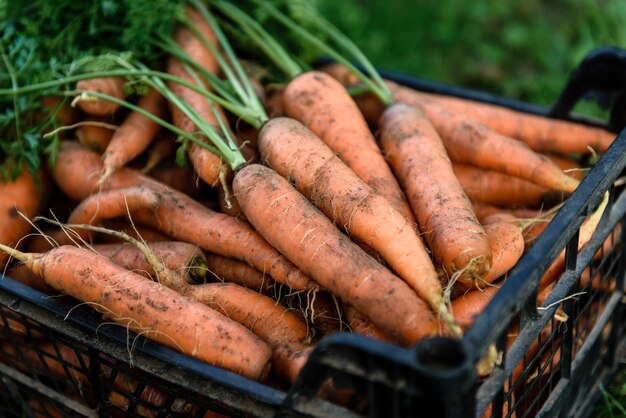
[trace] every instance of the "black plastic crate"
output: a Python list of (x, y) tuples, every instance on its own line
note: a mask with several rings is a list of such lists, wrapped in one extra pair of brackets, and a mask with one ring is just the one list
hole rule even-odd
[[(624, 306), (626, 210), (626, 193), (612, 186), (626, 166), (626, 134), (624, 130), (591, 171), (508, 278), (500, 291), (460, 341), (444, 338), (426, 339), (409, 350), (351, 334), (336, 334), (321, 340), (295, 383), (289, 389), (273, 383), (258, 383), (209, 365), (127, 332), (123, 327), (103, 323), (102, 317), (86, 306), (75, 307), (63, 299), (52, 298), (5, 277), (0, 282), (0, 416), (14, 417), (101, 416), (161, 417), (260, 416), (393, 416), (478, 417), (487, 411), (492, 416), (587, 416), (599, 395), (599, 385), (610, 381), (624, 356), (626, 329)], [(553, 110), (403, 75), (383, 73), (387, 77), (422, 90), (486, 101), (536, 114), (564, 118), (585, 89), (598, 89), (593, 77), (583, 77), (598, 61), (602, 66), (607, 55), (623, 56), (622, 50), (596, 50), (574, 76)], [(564, 248), (568, 248), (567, 269), (542, 307), (536, 307), (537, 283), (543, 272)], [(608, 189), (612, 191), (609, 206), (592, 240), (577, 254), (576, 247), (579, 226)], [(476, 364), (494, 344), (502, 361), (488, 378), (477, 377)], [(519, 321), (519, 333), (511, 347), (506, 349), (507, 332), (512, 321)], [(611, 128), (623, 127), (619, 96), (610, 120)], [(583, 119), (576, 119), (582, 123), (600, 124)], [(332, 401), (330, 392), (343, 402)]]

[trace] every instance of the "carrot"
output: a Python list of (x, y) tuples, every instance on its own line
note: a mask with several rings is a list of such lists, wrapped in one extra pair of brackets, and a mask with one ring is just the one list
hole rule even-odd
[(351, 304), (392, 337), (407, 345), (436, 332), (437, 323), (427, 306), (406, 284), (366, 254), (335, 227), (332, 222), (316, 209), (282, 177), (268, 168), (260, 165), (248, 165), (238, 171), (233, 182), (233, 190), (246, 217), (267, 240), (305, 273), (341, 299)]
[[(217, 74), (219, 67), (218, 62), (209, 49), (207, 49), (191, 30), (185, 27), (180, 27), (174, 35), (174, 40), (178, 45), (180, 49), (202, 68), (212, 74)], [(215, 154), (195, 143), (191, 143), (187, 152), (194, 168), (201, 179), (210, 185), (215, 186), (219, 181), (219, 176), (222, 165), (221, 159)], [(216, 118), (206, 97), (178, 83), (168, 83), (170, 90), (199, 114), (201, 118), (209, 123), (216, 124)], [(188, 5), (186, 9), (186, 17), (205, 39), (217, 46), (217, 40), (211, 28), (198, 11)], [(178, 107), (170, 105), (173, 123), (187, 133), (194, 133), (198, 131), (196, 124)], [(179, 60), (171, 55), (167, 61), (167, 72), (188, 82), (195, 83), (194, 79)]]
[(207, 269), (208, 271), (206, 277), (207, 280), (230, 282), (235, 283), (241, 286), (259, 291), (267, 291), (270, 286), (274, 283), (274, 280), (245, 263), (233, 258), (221, 256), (217, 254), (207, 253), (205, 254)]
[(306, 362), (312, 347), (308, 345), (309, 333), (307, 325), (294, 313), (288, 310), (273, 300), (253, 290), (247, 289), (232, 283), (213, 283), (191, 286), (186, 286), (181, 283), (169, 283), (172, 287), (191, 299), (207, 305), (249, 329), (269, 345), (272, 350), (272, 370), (287, 382), (293, 382), (300, 370)]
[(42, 254), (22, 253), (3, 245), (0, 249), (10, 254), (24, 263), (54, 288), (89, 304), (115, 322), (158, 342), (204, 361), (256, 380), (262, 380), (270, 370), (270, 349), (247, 329), (200, 303), (189, 301), (172, 290), (116, 265), (104, 257), (85, 249), (68, 246), (59, 247)]
[(363, 315), (350, 305), (343, 303), (343, 310), (348, 324), (352, 332), (367, 337), (391, 343), (395, 342), (390, 338)]
[(484, 287), (486, 288), (475, 289), (465, 292), (451, 302), (452, 306), (452, 311), (457, 322), (466, 330), (474, 321), (474, 317), (482, 312), (491, 299), (493, 298), (499, 289), (498, 287)]
[(268, 275), (278, 282), (289, 286), (295, 290), (314, 290), (319, 287), (307, 277), (273, 247), (247, 223), (224, 214), (214, 212), (185, 195), (172, 189), (129, 168), (121, 168), (111, 175), (108, 180), (98, 187), (96, 181), (103, 165), (97, 155), (75, 144), (64, 142), (61, 147), (52, 175), (63, 192), (76, 200), (81, 200), (100, 190), (109, 190), (143, 185), (152, 189), (160, 194), (160, 205), (153, 211), (136, 211), (133, 215), (133, 219), (140, 223), (154, 228), (177, 240), (195, 244), (204, 250), (243, 261)]
[[(83, 80), (77, 82), (76, 89), (88, 92), (93, 91), (109, 95), (119, 99), (125, 99), (125, 94), (123, 88), (126, 81), (121, 77), (102, 77)], [(76, 105), (83, 111), (93, 116), (109, 116), (118, 109), (119, 105), (110, 101), (81, 94), (72, 102), (72, 106)]]
[(151, 172), (163, 162), (174, 156), (176, 152), (176, 144), (173, 138), (167, 134), (156, 138), (148, 149), (146, 153), (147, 154), (145, 163), (141, 170), (142, 173), (146, 174)]
[(274, 118), (264, 125), (259, 135), (258, 146), (262, 157), (277, 173), (293, 182), (298, 190), (319, 208), (330, 220), (339, 225), (353, 238), (364, 243), (380, 254), (395, 272), (413, 288), (421, 298), (428, 302), (432, 309), (446, 321), (450, 321), (443, 296), (443, 290), (427, 250), (407, 219), (381, 195), (359, 178), (347, 165), (343, 163), (325, 143), (298, 121), (287, 118)]
[(103, 153), (110, 142), (114, 132), (113, 130), (100, 124), (86, 123), (88, 124), (82, 124), (76, 128), (75, 133), (77, 139), (82, 145), (99, 153)]
[(521, 227), (513, 215), (505, 214), (500, 215), (494, 215), (484, 220), (483, 222), (485, 230), (491, 244), (492, 256), (492, 264), (490, 269), (486, 274), (481, 277), (481, 281), (488, 283), (493, 283), (516, 265), (524, 252), (525, 245)]
[(199, 180), (192, 167), (186, 166), (180, 166), (172, 161), (168, 161), (161, 164), (146, 174), (158, 181), (195, 199), (199, 199), (214, 194), (210, 187), (203, 182)]
[[(464, 115), (446, 108), (433, 100), (421, 100), (416, 105), (422, 109), (439, 134), (452, 161), (470, 164), (483, 168), (502, 172), (525, 179), (539, 185), (552, 189), (569, 193), (573, 192), (580, 182), (568, 176), (546, 156), (533, 151), (525, 144), (512, 138), (501, 135)], [(404, 101), (399, 96), (398, 101)]]
[[(42, 201), (42, 190), (38, 188), (35, 179), (24, 165), (21, 172), (15, 180), (4, 182), (0, 179), (0, 243), (11, 246), (16, 246), (23, 237), (24, 237), (31, 231), (32, 227), (27, 219), (33, 219), (38, 212)], [(0, 252), (0, 271), (5, 268), (9, 260), (9, 255)]]
[(381, 130), (380, 139), (381, 145), (403, 188), (406, 192), (420, 228), (436, 260), (449, 274), (459, 278), (462, 282), (469, 283), (475, 278), (481, 276), (490, 269), (492, 258), (490, 244), (483, 228), (475, 217), (471, 204), (454, 175), (451, 165), (439, 137), (426, 118), (416, 109), (403, 104), (395, 104), (388, 108), (383, 115), (380, 122)]
[(566, 154), (588, 154), (590, 147), (599, 153), (604, 153), (615, 139), (616, 134), (603, 129), (563, 120), (559, 120), (537, 115), (529, 114), (495, 105), (471, 100), (447, 96), (419, 93), (405, 87), (398, 87), (395, 94), (398, 100), (408, 100), (413, 95), (423, 95), (454, 111), (462, 113), (500, 134), (517, 139), (524, 142), (532, 149), (538, 152), (552, 152)]
[[(597, 227), (608, 204), (608, 193), (607, 193), (596, 209), (583, 223), (579, 230), (577, 251), (580, 251), (583, 247), (591, 238)], [(559, 278), (565, 267), (565, 248), (547, 269), (540, 281), (540, 287), (543, 287)]]
[[(105, 220), (126, 216), (129, 216), (139, 208), (155, 209), (160, 203), (160, 195), (147, 187), (137, 186), (121, 189), (109, 190), (101, 193), (89, 196), (74, 208), (68, 219), (68, 224), (78, 224), (99, 225)], [(49, 245), (45, 250), (54, 245), (66, 245), (82, 241), (88, 243), (93, 241), (90, 231), (76, 227), (70, 232), (65, 228), (50, 234)]]
[(403, 192), (394, 176), (356, 104), (342, 85), (327, 74), (315, 70), (301, 74), (289, 82), (285, 89), (283, 96), (287, 115), (300, 121), (319, 137), (367, 184), (387, 199), (395, 209), (406, 216), (409, 221), (414, 222), (414, 218)]
[[(159, 131), (160, 125), (139, 112), (135, 111), (130, 113), (129, 115), (115, 132), (102, 156), (104, 170), (98, 182), (103, 182), (112, 172), (133, 159), (146, 150)], [(166, 111), (166, 105), (165, 100), (156, 90), (150, 89), (145, 95), (140, 98), (137, 105), (143, 110), (160, 118), (164, 118)]]
[(520, 178), (496, 171), (483, 169), (466, 164), (458, 163), (453, 163), (454, 172), (464, 191), (471, 200), (504, 207), (537, 207), (543, 205), (551, 206), (562, 201), (565, 196), (560, 192), (551, 190)]
[[(188, 282), (204, 282), (208, 271), (205, 254), (197, 246), (188, 243), (176, 241), (165, 241), (163, 242), (147, 242), (146, 244), (151, 252), (169, 269), (177, 272)], [(129, 242), (120, 244), (98, 244), (91, 247), (95, 252), (108, 258), (115, 263), (127, 269), (149, 277), (155, 277), (156, 273), (142, 252)]]

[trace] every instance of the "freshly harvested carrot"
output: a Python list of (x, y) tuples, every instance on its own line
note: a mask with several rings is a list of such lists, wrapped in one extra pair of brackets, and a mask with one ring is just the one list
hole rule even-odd
[(413, 344), (420, 339), (436, 333), (438, 325), (427, 304), (420, 299), (408, 285), (365, 253), (345, 235), (340, 232), (331, 221), (320, 212), (286, 180), (269, 168), (258, 165), (248, 165), (238, 171), (233, 183), (233, 189), (241, 207), (248, 220), (267, 240), (305, 273), (338, 297), (354, 306), (385, 332), (405, 345)]
[[(608, 204), (608, 192), (607, 192), (598, 206), (595, 210), (583, 223), (579, 231), (577, 251), (580, 251), (591, 238), (597, 227)], [(540, 281), (540, 288), (558, 279), (565, 267), (565, 248), (557, 257), (543, 275)]]
[[(101, 226), (106, 229), (111, 229), (122, 233), (138, 240), (148, 242), (154, 242), (167, 241), (172, 240), (168, 236), (152, 228), (132, 223), (127, 219), (121, 218), (114, 218), (116, 219), (104, 220), (102, 221)], [(111, 244), (125, 242), (127, 242), (117, 236), (106, 234), (99, 234), (97, 237), (96, 242), (102, 244)]]
[(452, 301), (452, 311), (457, 322), (466, 330), (474, 321), (474, 317), (481, 313), (489, 302), (497, 293), (500, 288), (490, 286), (483, 288), (470, 290), (462, 294)]
[(490, 284), (494, 282), (515, 266), (524, 253), (525, 245), (522, 227), (513, 215), (505, 214), (499, 214), (486, 218), (483, 222), (485, 230), (491, 244), (492, 256), (492, 264), (490, 270), (483, 275), (480, 280)]
[(211, 253), (205, 253), (207, 270), (206, 279), (210, 281), (220, 281), (236, 283), (241, 286), (263, 292), (268, 290), (275, 282), (272, 278), (255, 269), (249, 265), (236, 259)]
[(50, 294), (54, 294), (54, 289), (48, 285), (46, 283), (43, 279), (34, 273), (26, 266), (22, 264), (17, 264), (9, 270), (3, 273), (9, 277), (19, 282), (39, 291), (43, 293)]
[(566, 154), (586, 154), (590, 152), (589, 147), (599, 153), (606, 151), (615, 138), (616, 134), (600, 128), (521, 112), (492, 104), (448, 96), (421, 93), (406, 87), (395, 86), (395, 99), (408, 102), (415, 100), (420, 100), (418, 96), (425, 96), (452, 110), (462, 113), (500, 134), (517, 139), (526, 143), (532, 149), (538, 152), (550, 152)]
[(172, 137), (168, 135), (163, 135), (156, 138), (146, 152), (146, 162), (140, 171), (145, 174), (149, 173), (162, 163), (175, 155), (176, 151), (177, 145)]
[[(160, 125), (139, 112), (135, 111), (130, 113), (124, 121), (115, 132), (102, 156), (104, 170), (98, 182), (103, 182), (111, 173), (133, 159), (146, 150), (159, 131)], [(139, 99), (137, 106), (147, 112), (162, 119), (166, 115), (166, 101), (156, 90), (150, 89), (146, 94)]]
[(578, 180), (582, 180), (585, 176), (589, 169), (581, 166), (578, 162), (571, 158), (564, 156), (556, 154), (550, 153), (552, 154), (546, 154), (556, 165), (560, 167), (563, 172)]
[(354, 333), (385, 342), (394, 343), (394, 341), (390, 338), (363, 315), (350, 305), (344, 303), (342, 306), (346, 319), (351, 331)]
[[(180, 50), (186, 54), (202, 68), (213, 74), (217, 73), (219, 69), (218, 62), (211, 52), (194, 34), (190, 29), (182, 26), (174, 33), (174, 40), (179, 46)], [(188, 153), (191, 163), (201, 179), (210, 185), (215, 186), (219, 181), (219, 176), (222, 165), (221, 159), (215, 154), (195, 143), (190, 143)], [(201, 118), (210, 123), (216, 124), (216, 117), (206, 97), (180, 84), (171, 82), (167, 84), (171, 91), (199, 114)], [(217, 39), (210, 26), (195, 8), (188, 6), (186, 10), (186, 17), (207, 41), (217, 46)], [(196, 124), (180, 109), (173, 105), (169, 105), (173, 123), (185, 132), (190, 134), (198, 131)], [(194, 79), (187, 71), (179, 60), (170, 55), (167, 61), (167, 72), (188, 82), (195, 83)]]
[(436, 131), (420, 111), (412, 107), (399, 103), (389, 107), (381, 118), (380, 143), (393, 169), (406, 192), (419, 226), (429, 247), (438, 263), (451, 275), (458, 276), (461, 281), (468, 284), (489, 270), (492, 262), (491, 248), (486, 233), (474, 215), (471, 204), (455, 176), (449, 159)]
[[(162, 262), (165, 267), (176, 272), (189, 282), (205, 282), (208, 270), (205, 255), (196, 245), (178, 241), (166, 241), (164, 242), (147, 242), (146, 244), (155, 257)], [(129, 243), (121, 244), (96, 244), (91, 247), (95, 252), (108, 258), (115, 263), (127, 269), (143, 275), (155, 277), (156, 273), (142, 252), (135, 246)]]
[(308, 343), (310, 337), (307, 325), (294, 313), (290, 311), (272, 299), (253, 290), (247, 289), (232, 283), (210, 283), (202, 285), (186, 286), (179, 286), (172, 284), (180, 292), (191, 299), (207, 305), (233, 320), (243, 325), (268, 344), (272, 350), (272, 370), (287, 382), (293, 382), (300, 370), (304, 365), (312, 348)]
[(262, 380), (269, 372), (271, 352), (268, 347), (247, 329), (204, 305), (188, 300), (172, 290), (116, 265), (104, 257), (85, 249), (68, 246), (59, 247), (42, 254), (22, 253), (3, 245), (0, 249), (18, 259), (43, 278), (50, 286), (94, 307), (115, 322), (160, 343), (209, 363), (256, 380)]
[[(138, 186), (120, 189), (108, 190), (87, 197), (76, 206), (68, 218), (68, 224), (78, 224), (99, 225), (102, 221), (131, 215), (140, 208), (154, 209), (160, 205), (160, 195), (152, 189), (142, 186)], [(90, 231), (76, 227), (70, 231), (65, 228), (51, 234), (51, 242), (58, 246), (65, 245), (82, 241), (88, 243), (93, 241)]]
[(415, 220), (404, 194), (386, 161), (357, 105), (342, 85), (327, 74), (315, 70), (301, 74), (289, 82), (285, 89), (283, 96), (287, 115), (300, 121), (319, 137), (367, 184), (387, 199), (396, 210), (403, 214), (411, 223)]
[(238, 259), (245, 262), (271, 277), (278, 282), (289, 286), (296, 291), (305, 290), (316, 290), (318, 286), (283, 256), (246, 222), (211, 210), (191, 198), (131, 169), (123, 167), (112, 174), (106, 182), (97, 187), (96, 182), (102, 167), (101, 161), (98, 155), (83, 148), (75, 143), (63, 142), (52, 175), (62, 191), (72, 198), (79, 201), (100, 190), (109, 190), (143, 185), (157, 191), (161, 198), (159, 207), (152, 211), (138, 211), (133, 214), (133, 219), (140, 223), (154, 228), (177, 240), (193, 243), (206, 251)]
[[(34, 178), (25, 166), (24, 166), (19, 176), (14, 181), (0, 182), (0, 243), (11, 246), (16, 246), (22, 238), (26, 236), (31, 230), (32, 226), (27, 219), (33, 219), (37, 214), (40, 208), (42, 201), (42, 190), (38, 188)], [(9, 255), (0, 252), (0, 271), (5, 267), (9, 260)]]
[[(498, 133), (460, 113), (444, 107), (436, 101), (430, 100), (421, 100), (417, 103), (411, 103), (422, 109), (439, 134), (451, 160), (505, 173), (522, 178), (542, 186), (567, 193), (572, 193), (580, 182), (565, 174), (557, 165), (544, 155), (536, 153), (524, 143)], [(404, 101), (402, 97), (397, 97), (400, 102)]]
[[(123, 77), (102, 77), (83, 80), (77, 82), (76, 87), (79, 90), (83, 90), (87, 92), (92, 91), (105, 94), (120, 99), (125, 99), (125, 94), (123, 88), (126, 81)], [(115, 112), (119, 107), (119, 105), (110, 101), (85, 95), (79, 95), (71, 104), (76, 105), (83, 111), (92, 116), (108, 116)]]
[(87, 123), (86, 124), (82, 124), (75, 129), (75, 136), (82, 145), (99, 153), (103, 153), (113, 137), (114, 131), (108, 127), (99, 124)]
[(172, 161), (167, 161), (151, 170), (147, 175), (168, 186), (183, 193), (192, 198), (197, 199), (205, 198), (211, 196), (212, 192), (211, 188), (203, 182), (199, 180), (192, 167), (188, 166), (181, 166)]
[(291, 118), (274, 118), (264, 125), (258, 137), (258, 147), (262, 157), (277, 173), (293, 182), (296, 188), (329, 218), (349, 235), (381, 254), (392, 269), (415, 290), (418, 295), (427, 302), (437, 314), (453, 328), (452, 319), (448, 313), (441, 285), (429, 254), (407, 218), (395, 209), (389, 201), (362, 180), (320, 139), (302, 124)]
[(562, 192), (555, 191), (537, 185), (526, 180), (503, 173), (491, 170), (482, 169), (471, 165), (459, 163), (453, 163), (454, 172), (464, 191), (471, 200), (504, 207), (536, 207), (542, 205), (552, 206), (562, 201), (565, 197)]

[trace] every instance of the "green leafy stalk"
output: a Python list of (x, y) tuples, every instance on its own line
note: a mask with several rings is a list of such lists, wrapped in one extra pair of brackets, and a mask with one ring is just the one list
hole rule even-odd
[(371, 77), (359, 69), (335, 49), (324, 42), (318, 37), (283, 13), (270, 3), (259, 0), (253, 0), (260, 8), (301, 38), (333, 59), (345, 66), (352, 72), (386, 105), (390, 104), (393, 100), (393, 96), (382, 79), (366, 57), (361, 52), (355, 44), (333, 27), (328, 22), (324, 23), (322, 17), (316, 14), (309, 20), (323, 33), (329, 35), (349, 53), (367, 70)]
[(275, 39), (275, 38), (256, 21), (242, 10), (229, 2), (221, 0), (215, 0), (210, 3), (229, 18), (238, 24), (239, 29), (244, 32), (249, 40), (255, 43), (280, 71), (281, 70), (290, 80), (303, 72), (302, 68), (290, 55)]

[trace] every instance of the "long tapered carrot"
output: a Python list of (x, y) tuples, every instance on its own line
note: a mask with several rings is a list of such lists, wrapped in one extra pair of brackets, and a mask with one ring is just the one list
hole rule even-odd
[(443, 296), (443, 289), (430, 257), (421, 240), (407, 219), (391, 205), (389, 201), (359, 178), (346, 164), (341, 161), (325, 143), (298, 121), (287, 118), (274, 118), (264, 125), (258, 137), (258, 145), (262, 158), (278, 173), (293, 182), (296, 188), (342, 229), (349, 235), (370, 247), (380, 254), (394, 271), (414, 289), (420, 297), (429, 303), (433, 310), (447, 321), (451, 321)]
[(509, 214), (499, 214), (486, 218), (483, 222), (485, 230), (491, 244), (492, 252), (492, 265), (489, 271), (481, 277), (481, 280), (487, 283), (492, 283), (512, 269), (524, 253), (525, 246), (523, 232), (523, 227), (517, 222), (517, 218)]
[(85, 123), (87, 124), (82, 124), (75, 129), (75, 135), (79, 142), (86, 147), (91, 149), (99, 153), (103, 153), (110, 142), (114, 132), (111, 126), (105, 126), (98, 123)]
[(415, 108), (399, 103), (388, 108), (381, 118), (380, 143), (406, 193), (425, 239), (439, 264), (451, 275), (463, 270), (463, 281), (481, 276), (490, 269), (492, 256), (488, 239), (483, 228), (475, 217), (471, 204), (454, 175), (451, 164), (439, 137), (426, 118)]
[[(211, 52), (191, 30), (181, 25), (174, 35), (174, 40), (178, 45), (181, 51), (187, 55), (202, 68), (215, 75), (219, 69), (218, 62)], [(190, 160), (200, 178), (207, 183), (214, 186), (219, 183), (219, 176), (222, 165), (221, 159), (215, 154), (195, 143), (190, 143), (188, 151)], [(168, 83), (172, 92), (179, 97), (200, 115), (202, 119), (210, 123), (216, 123), (216, 118), (210, 104), (203, 95), (177, 83)], [(217, 46), (217, 40), (211, 28), (198, 11), (191, 7), (186, 7), (186, 17), (197, 30), (202, 37)], [(187, 133), (193, 133), (199, 130), (196, 124), (179, 108), (175, 106), (170, 106), (173, 123)], [(176, 57), (170, 56), (167, 61), (167, 72), (191, 83), (197, 82)]]
[[(76, 87), (78, 90), (93, 91), (106, 94), (119, 99), (123, 99), (125, 95), (123, 88), (126, 81), (123, 77), (102, 77), (83, 80), (77, 82)], [(72, 104), (77, 106), (83, 111), (93, 116), (108, 116), (115, 112), (120, 107), (116, 103), (102, 99), (93, 97), (84, 97), (81, 95), (76, 98)]]
[(393, 340), (390, 338), (363, 315), (350, 305), (344, 303), (342, 306), (348, 324), (350, 328), (351, 332), (371, 338), (386, 342), (393, 343)]
[(117, 323), (158, 342), (199, 359), (256, 380), (261, 380), (269, 373), (271, 350), (246, 328), (202, 304), (188, 300), (170, 289), (116, 265), (104, 257), (82, 248), (67, 246), (58, 247), (42, 254), (29, 254), (16, 252), (9, 247), (1, 246), (2, 251), (9, 252), (46, 280), (49, 285), (90, 305)]
[(266, 291), (275, 281), (266, 275), (247, 264), (234, 258), (226, 257), (211, 253), (205, 254), (207, 271), (206, 280), (211, 281), (220, 281), (236, 283), (241, 286), (260, 291)]
[(580, 182), (563, 173), (561, 169), (547, 157), (533, 151), (524, 143), (502, 135), (473, 120), (462, 114), (446, 108), (433, 100), (421, 100), (417, 105), (423, 110), (441, 137), (452, 161), (471, 164), (483, 168), (502, 172), (528, 180), (536, 184), (552, 189), (569, 193), (573, 192)]
[[(122, 166), (136, 157), (145, 150), (156, 136), (160, 128), (160, 125), (139, 112), (131, 112), (128, 116), (115, 132), (102, 156), (104, 168), (104, 172), (99, 180), (101, 182), (105, 180), (113, 171)], [(164, 118), (166, 111), (166, 104), (165, 100), (156, 90), (150, 89), (145, 95), (140, 98), (137, 105), (145, 111), (154, 115), (160, 118)]]
[(463, 189), (471, 200), (503, 207), (513, 207), (517, 206), (530, 207), (537, 207), (543, 204), (551, 206), (565, 199), (563, 193), (539, 186), (529, 181), (500, 172), (482, 169), (471, 165), (459, 163), (453, 163), (454, 172)]
[[(165, 267), (178, 273), (188, 282), (205, 282), (208, 270), (205, 254), (195, 245), (178, 241), (163, 241), (161, 242), (146, 242), (148, 248), (158, 260), (162, 262)], [(95, 252), (108, 258), (120, 266), (146, 276), (156, 277), (156, 273), (142, 252), (135, 246), (129, 243), (120, 244), (96, 244), (91, 247)]]
[(292, 382), (306, 362), (312, 347), (307, 344), (309, 337), (309, 331), (307, 326), (295, 313), (290, 311), (272, 299), (257, 292), (231, 283), (213, 283), (191, 286), (187, 286), (183, 284), (169, 283), (178, 291), (191, 299), (207, 305), (249, 329), (269, 345), (272, 350), (272, 369), (285, 381)]
[[(0, 243), (12, 246), (17, 245), (19, 240), (28, 234), (32, 227), (28, 220), (33, 218), (38, 213), (42, 199), (42, 190), (38, 189), (34, 178), (24, 165), (19, 177), (14, 180), (5, 182), (0, 181)], [(0, 253), (0, 271), (5, 267), (9, 259), (8, 254)]]
[(437, 322), (426, 303), (421, 300), (408, 285), (366, 254), (335, 227), (332, 222), (320, 212), (286, 180), (269, 168), (258, 165), (248, 165), (237, 172), (233, 184), (233, 189), (243, 211), (248, 219), (265, 238), (304, 272), (330, 291), (356, 308), (387, 333), (404, 344), (411, 344), (422, 338), (437, 333)]
[(362, 180), (388, 200), (396, 210), (405, 215), (411, 221), (415, 221), (403, 192), (386, 161), (358, 107), (342, 85), (331, 77), (321, 72), (312, 71), (301, 74), (289, 82), (283, 94), (284, 102), (287, 115), (300, 121), (325, 142)]
[(285, 284), (296, 290), (308, 290), (317, 289), (317, 285), (284, 257), (247, 223), (232, 217), (212, 211), (191, 198), (129, 168), (122, 168), (116, 171), (100, 187), (96, 183), (103, 166), (98, 155), (85, 149), (74, 143), (64, 142), (61, 147), (52, 175), (63, 192), (75, 200), (81, 200), (99, 191), (139, 186), (148, 187), (160, 193), (160, 204), (154, 211), (137, 211), (132, 218), (138, 222), (154, 228), (178, 240), (193, 243), (205, 250), (241, 260), (253, 266), (258, 270), (267, 274), (279, 283)]
[[(423, 94), (449, 108), (464, 114), (481, 123), (498, 133), (523, 141), (532, 149), (539, 152), (553, 152), (565, 154), (586, 154), (590, 152), (590, 148), (599, 153), (606, 151), (617, 135), (601, 128), (520, 112), (496, 105), (448, 96), (419, 93), (414, 94)], [(401, 96), (405, 99), (413, 94), (409, 88), (401, 87), (396, 93), (396, 97)]]

